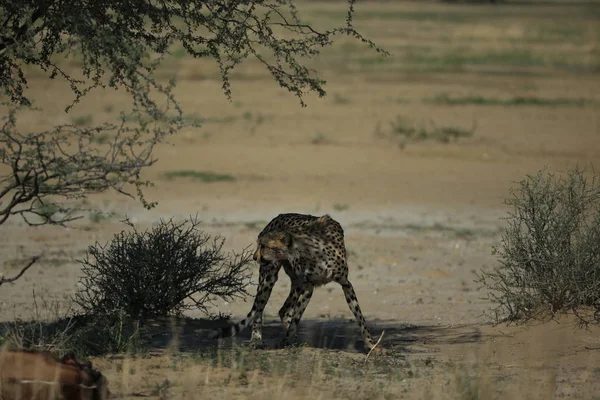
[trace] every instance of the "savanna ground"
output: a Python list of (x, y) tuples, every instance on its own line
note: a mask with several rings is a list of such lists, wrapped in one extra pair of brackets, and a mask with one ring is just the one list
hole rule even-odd
[[(279, 350), (275, 346), (283, 331), (276, 315), (287, 294), (290, 281), (282, 274), (266, 310), (266, 351), (247, 348), (248, 333), (220, 345), (207, 339), (212, 325), (191, 311), (187, 321), (168, 321), (157, 328), (155, 349), (136, 357), (103, 357), (93, 360), (109, 378), (112, 392), (127, 398), (142, 395), (159, 398), (254, 399), (539, 398), (598, 398), (600, 391), (600, 341), (598, 328), (575, 331), (572, 318), (523, 327), (490, 324), (484, 313), (491, 306), (474, 280), (477, 272), (495, 264), (490, 248), (500, 240), (506, 209), (502, 201), (515, 181), (546, 166), (558, 171), (577, 164), (584, 167), (598, 166), (600, 155), (600, 2), (566, 2), (478, 5), (408, 2), (358, 3), (355, 25), (393, 55), (384, 59), (355, 41), (342, 40), (312, 63), (327, 81), (327, 98), (308, 97), (306, 108), (274, 83), (257, 62), (244, 64), (234, 74), (232, 103), (224, 97), (216, 67), (209, 62), (185, 58), (176, 47), (159, 74), (166, 79), (174, 75), (179, 79), (177, 93), (190, 121), (203, 122), (201, 129), (188, 129), (158, 150), (158, 163), (146, 172), (157, 185), (146, 194), (160, 206), (147, 212), (135, 201), (113, 194), (90, 198), (112, 216), (90, 215), (70, 228), (29, 228), (15, 219), (0, 228), (0, 259), (5, 270), (14, 271), (23, 259), (44, 250), (47, 256), (14, 285), (4, 285), (0, 290), (1, 320), (49, 316), (67, 308), (81, 272), (77, 260), (94, 241), (105, 242), (126, 226), (119, 222), (125, 214), (145, 227), (164, 217), (198, 215), (206, 232), (227, 237), (226, 248), (238, 250), (253, 244), (257, 234), (270, 219), (282, 212), (328, 213), (341, 222), (346, 231), (352, 282), (374, 335), (386, 332), (381, 345), (388, 353), (365, 361), (357, 328), (339, 287), (333, 284), (317, 290), (301, 324), (301, 346)], [(92, 93), (70, 115), (60, 112), (72, 96), (67, 86), (40, 76), (29, 83), (44, 112), (28, 115), (28, 126), (43, 129), (58, 123), (111, 120), (129, 101), (120, 92)], [(302, 3), (298, 7), (316, 28), (340, 22), (344, 19), (345, 3)], [(250, 309), (251, 299), (229, 303), (218, 302), (213, 310), (240, 318)]]

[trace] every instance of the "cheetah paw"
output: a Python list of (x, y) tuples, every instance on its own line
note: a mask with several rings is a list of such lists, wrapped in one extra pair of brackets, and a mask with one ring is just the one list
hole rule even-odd
[(262, 341), (255, 340), (250, 342), (249, 347), (252, 349), (261, 350), (266, 348), (266, 347)]
[(284, 338), (280, 340), (279, 344), (279, 348), (287, 348), (293, 346), (295, 343), (295, 341), (291, 339), (287, 338)]

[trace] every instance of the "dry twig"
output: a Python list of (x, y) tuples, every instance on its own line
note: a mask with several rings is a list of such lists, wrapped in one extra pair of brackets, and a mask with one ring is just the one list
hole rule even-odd
[(0, 276), (0, 286), (4, 283), (10, 283), (14, 282), (20, 278), (41, 256), (42, 255), (37, 255), (39, 256), (34, 256), (20, 271), (18, 274), (11, 278), (7, 278), (3, 276)]

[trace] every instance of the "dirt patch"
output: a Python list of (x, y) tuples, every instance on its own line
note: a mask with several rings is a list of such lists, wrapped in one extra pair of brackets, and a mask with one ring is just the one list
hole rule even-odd
[[(219, 82), (207, 63), (186, 59), (172, 61), (162, 73), (179, 75), (178, 95), (190, 118), (208, 117), (200, 130), (187, 130), (157, 151), (159, 162), (145, 173), (157, 185), (146, 193), (160, 205), (146, 212), (139, 204), (111, 193), (89, 199), (114, 217), (97, 220), (88, 217), (69, 228), (29, 228), (14, 219), (0, 227), (0, 261), (12, 272), (20, 260), (45, 250), (47, 256), (14, 285), (3, 285), (0, 292), (0, 317), (3, 321), (34, 316), (33, 292), (67, 308), (82, 269), (76, 261), (94, 241), (104, 242), (126, 226), (117, 221), (126, 214), (143, 227), (158, 221), (161, 217), (197, 215), (208, 233), (226, 236), (226, 248), (238, 250), (253, 244), (258, 233), (270, 219), (282, 212), (329, 213), (345, 227), (352, 281), (365, 316), (376, 334), (386, 331), (382, 345), (390, 354), (365, 363), (358, 332), (340, 288), (332, 284), (316, 291), (300, 326), (300, 340), (308, 346), (281, 350), (276, 345), (283, 332), (276, 315), (289, 290), (289, 280), (282, 274), (266, 310), (267, 351), (247, 349), (248, 333), (221, 346), (207, 338), (213, 326), (189, 320), (184, 326), (164, 324), (156, 337), (155, 350), (145, 356), (95, 360), (111, 381), (111, 391), (124, 397), (261, 399), (266, 398), (540, 398), (567, 397), (588, 399), (600, 393), (600, 354), (597, 330), (573, 330), (572, 320), (522, 328), (489, 325), (483, 313), (490, 306), (474, 280), (476, 272), (494, 265), (491, 246), (498, 243), (506, 210), (502, 201), (515, 181), (546, 166), (559, 170), (577, 164), (589, 166), (600, 162), (599, 80), (596, 71), (598, 26), (588, 16), (598, 9), (593, 3), (576, 6), (504, 6), (492, 9), (483, 6), (398, 3), (377, 4), (358, 24), (398, 55), (381, 63), (362, 50), (343, 43), (314, 62), (322, 68), (330, 96), (320, 100), (310, 96), (307, 108), (301, 108), (296, 99), (282, 92), (254, 63), (244, 66), (233, 80), (234, 102), (225, 100)], [(29, 83), (45, 112), (33, 115), (26, 123), (32, 130), (71, 121), (54, 99), (70, 97), (69, 89), (38, 77)], [(401, 146), (393, 124), (399, 115), (417, 126), (473, 129), (473, 135), (447, 141), (425, 140)], [(128, 105), (125, 94), (112, 91), (110, 97), (92, 93), (76, 109), (95, 123), (115, 117), (107, 109), (117, 110)], [(343, 4), (305, 3), (317, 25), (342, 12)], [(240, 318), (249, 311), (251, 300), (216, 304), (215, 310)], [(428, 101), (439, 96), (484, 99), (459, 105)], [(564, 100), (514, 103), (518, 97)], [(561, 20), (570, 29), (556, 30), (555, 18), (572, 15)], [(201, 318), (202, 314), (190, 312), (188, 317)]]
[[(347, 346), (356, 339), (351, 332), (345, 341), (340, 338), (351, 331), (345, 322), (303, 321), (301, 336), (302, 346), (289, 348), (253, 350), (240, 343), (240, 339), (230, 340), (218, 347), (193, 337), (194, 328), (207, 329), (207, 322), (189, 321), (180, 325), (180, 338), (159, 352), (138, 357), (122, 357), (94, 360), (110, 380), (112, 390), (125, 398), (143, 397), (170, 398), (230, 398), (234, 399), (261, 398), (274, 395), (288, 399), (307, 399), (316, 395), (334, 399), (405, 398), (413, 399), (432, 398), (521, 398), (544, 399), (558, 397), (588, 398), (599, 389), (597, 379), (599, 375), (598, 329), (574, 332), (571, 319), (565, 318), (558, 324), (524, 328), (474, 325), (446, 326), (402, 326), (392, 323), (377, 322), (377, 330), (386, 329), (386, 354), (367, 359)], [(194, 341), (194, 348), (180, 353), (179, 344)], [(272, 334), (282, 330), (268, 325), (265, 333)]]

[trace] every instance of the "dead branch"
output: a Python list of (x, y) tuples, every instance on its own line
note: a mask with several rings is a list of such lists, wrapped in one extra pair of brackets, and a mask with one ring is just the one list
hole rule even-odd
[(37, 255), (39, 256), (35, 256), (22, 268), (18, 274), (11, 278), (7, 278), (3, 276), (0, 276), (0, 286), (4, 283), (10, 283), (14, 282), (20, 278), (33, 264), (37, 262), (37, 260), (41, 258), (41, 255)]

